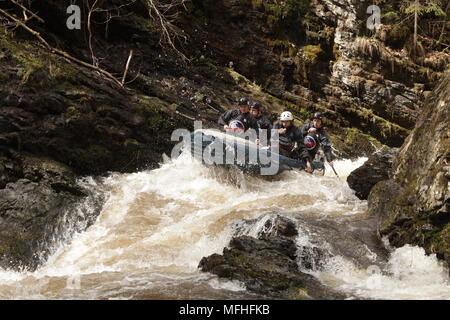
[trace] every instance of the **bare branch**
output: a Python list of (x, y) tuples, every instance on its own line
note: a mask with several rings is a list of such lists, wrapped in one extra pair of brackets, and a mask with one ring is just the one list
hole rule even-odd
[[(23, 9), (23, 11), (31, 15), (31, 18), (26, 18), (26, 20), (28, 20), (34, 17), (35, 18), (39, 21), (39, 22), (44, 23), (46, 22), (35, 13), (30, 10), (21, 4), (14, 0), (10, 0), (10, 1), (18, 6)], [(25, 13), (24, 14), (25, 16)]]
[(2, 9), (0, 9), (0, 13), (11, 20), (12, 20), (29, 32), (35, 36), (39, 39), (39, 41), (43, 43), (47, 49), (51, 50), (52, 47), (48, 44), (46, 40), (42, 38), (42, 36), (37, 32), (30, 28), (24, 23), (19, 19), (10, 14), (4, 10)]
[(89, 5), (89, 1), (86, 1), (88, 8), (87, 27), (88, 32), (89, 36), (88, 40), (88, 44), (91, 55), (92, 63), (93, 65), (98, 66), (98, 60), (95, 56), (93, 51), (92, 42), (91, 22), (92, 13), (95, 11), (95, 8), (97, 4), (98, 0), (95, 0), (92, 6), (90, 8)]
[(123, 87), (125, 83), (125, 82), (129, 67), (131, 60), (133, 56), (133, 50), (130, 50), (130, 52), (126, 65), (122, 79), (121, 84)]
[(68, 53), (53, 47), (37, 32), (26, 25), (24, 22), (10, 14), (4, 10), (0, 8), (0, 13), (20, 26), (33, 35), (51, 52), (58, 55), (63, 57), (72, 62), (90, 69), (98, 72), (106, 78), (114, 83), (122, 88), (122, 85), (113, 75), (97, 66), (87, 63), (72, 56)]
[(182, 5), (184, 9), (186, 9), (185, 4), (188, 0), (173, 0), (168, 3), (163, 3), (159, 0), (145, 0), (149, 11), (149, 16), (158, 23), (161, 29), (161, 35), (160, 44), (166, 43), (169, 47), (173, 49), (183, 60), (189, 60), (182, 52), (178, 50), (174, 42), (178, 37), (183, 37), (177, 29), (173, 24), (172, 21), (177, 18), (179, 12), (176, 9), (174, 14), (170, 15), (169, 16), (169, 12), (173, 10)]

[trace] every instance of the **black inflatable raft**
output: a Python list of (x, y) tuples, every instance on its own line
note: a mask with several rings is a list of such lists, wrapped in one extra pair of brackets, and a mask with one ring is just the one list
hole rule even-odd
[[(283, 156), (259, 146), (253, 142), (234, 135), (228, 134), (214, 130), (197, 130), (191, 134), (191, 153), (193, 157), (206, 165), (229, 167), (235, 167), (247, 173), (266, 175), (276, 175), (287, 170), (304, 170), (305, 166), (303, 162), (298, 160)], [(313, 166), (316, 174), (323, 175), (325, 168), (323, 163), (314, 161)]]

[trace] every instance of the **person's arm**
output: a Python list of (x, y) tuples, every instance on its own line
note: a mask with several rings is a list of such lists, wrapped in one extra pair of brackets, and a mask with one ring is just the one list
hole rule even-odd
[(251, 121), (250, 122), (250, 128), (254, 129), (256, 133), (256, 139), (259, 140), (259, 128), (257, 120), (253, 117), (250, 117)]
[(233, 110), (228, 110), (230, 111), (227, 111), (220, 116), (218, 120), (218, 124), (219, 124), (225, 127), (226, 126), (228, 126), (230, 119), (231, 121), (231, 115), (232, 117)]
[(325, 154), (326, 158), (330, 165), (333, 165), (333, 161), (335, 158), (332, 152), (332, 150), (330, 140), (328, 134), (323, 130), (322, 129), (321, 136), (321, 140), (320, 142)]
[[(277, 139), (275, 139), (275, 131), (273, 134), (271, 130), (269, 134), (270, 136), (270, 144), (273, 144), (271, 143), (279, 140)], [(281, 127), (281, 123), (277, 121), (274, 124), (272, 129), (278, 131)]]
[[(270, 121), (269, 120), (265, 118), (261, 127), (262, 130), (267, 130), (262, 132), (266, 132), (262, 135), (264, 136), (266, 140), (266, 144), (269, 145), (270, 145), (270, 141), (272, 125)], [(261, 134), (260, 132), (260, 136), (261, 138)]]
[(272, 125), (270, 121), (268, 119), (264, 119), (264, 126), (263, 128), (267, 130), (271, 130), (272, 129)]
[(225, 123), (225, 118), (227, 114), (228, 111), (220, 115), (219, 119), (218, 120), (218, 124), (223, 126), (227, 123)]
[(310, 123), (305, 123), (304, 125), (299, 128), (302, 135), (304, 138), (308, 133), (309, 128), (310, 130)]
[(310, 155), (305, 145), (304, 144), (302, 132), (301, 128), (299, 128), (296, 134), (297, 149), (297, 153), (300, 159), (304, 161), (306, 165), (305, 171), (306, 169), (306, 171), (311, 173), (313, 170), (312, 160)]

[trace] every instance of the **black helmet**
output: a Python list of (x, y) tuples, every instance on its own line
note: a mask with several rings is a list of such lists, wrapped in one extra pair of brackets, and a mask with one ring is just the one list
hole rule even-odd
[(313, 117), (313, 119), (318, 119), (322, 120), (323, 116), (322, 112), (316, 112)]
[(260, 102), (256, 101), (252, 104), (251, 108), (258, 110), (261, 110), (262, 106), (262, 104)]
[(247, 99), (249, 98), (244, 97), (242, 98), (240, 98), (238, 104), (240, 106), (244, 105), (248, 105), (249, 100)]

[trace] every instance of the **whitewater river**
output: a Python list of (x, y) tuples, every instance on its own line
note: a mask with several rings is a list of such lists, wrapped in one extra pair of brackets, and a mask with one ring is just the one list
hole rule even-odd
[[(298, 246), (307, 244), (325, 248), (335, 243), (342, 243), (341, 253), (328, 257), (319, 270), (309, 270), (324, 283), (356, 299), (450, 299), (450, 288), (448, 272), (433, 256), (426, 256), (421, 248), (409, 246), (392, 250), (384, 257), (375, 236), (375, 219), (366, 215), (367, 202), (358, 200), (343, 179), (366, 160), (350, 161), (338, 161), (336, 167), (341, 179), (329, 174), (324, 177), (316, 177), (303, 173), (292, 171), (271, 179), (245, 176), (236, 172), (212, 171), (184, 154), (176, 160), (165, 163), (159, 169), (131, 174), (114, 174), (99, 181), (88, 178), (81, 183), (106, 197), (106, 202), (96, 221), (86, 231), (74, 234), (70, 241), (60, 243), (46, 263), (35, 272), (13, 272), (0, 270), (0, 299), (7, 299), (252, 299), (260, 297), (247, 292), (241, 283), (222, 280), (211, 274), (201, 272), (196, 268), (202, 257), (222, 251), (232, 237), (236, 223), (242, 219), (260, 219), (270, 212), (278, 212), (299, 221), (299, 235), (297, 239)], [(352, 246), (352, 241), (346, 241), (346, 234), (358, 234), (368, 244)], [(351, 255), (359, 255), (370, 263), (357, 264)], [(256, 233), (257, 224), (248, 234)]]

